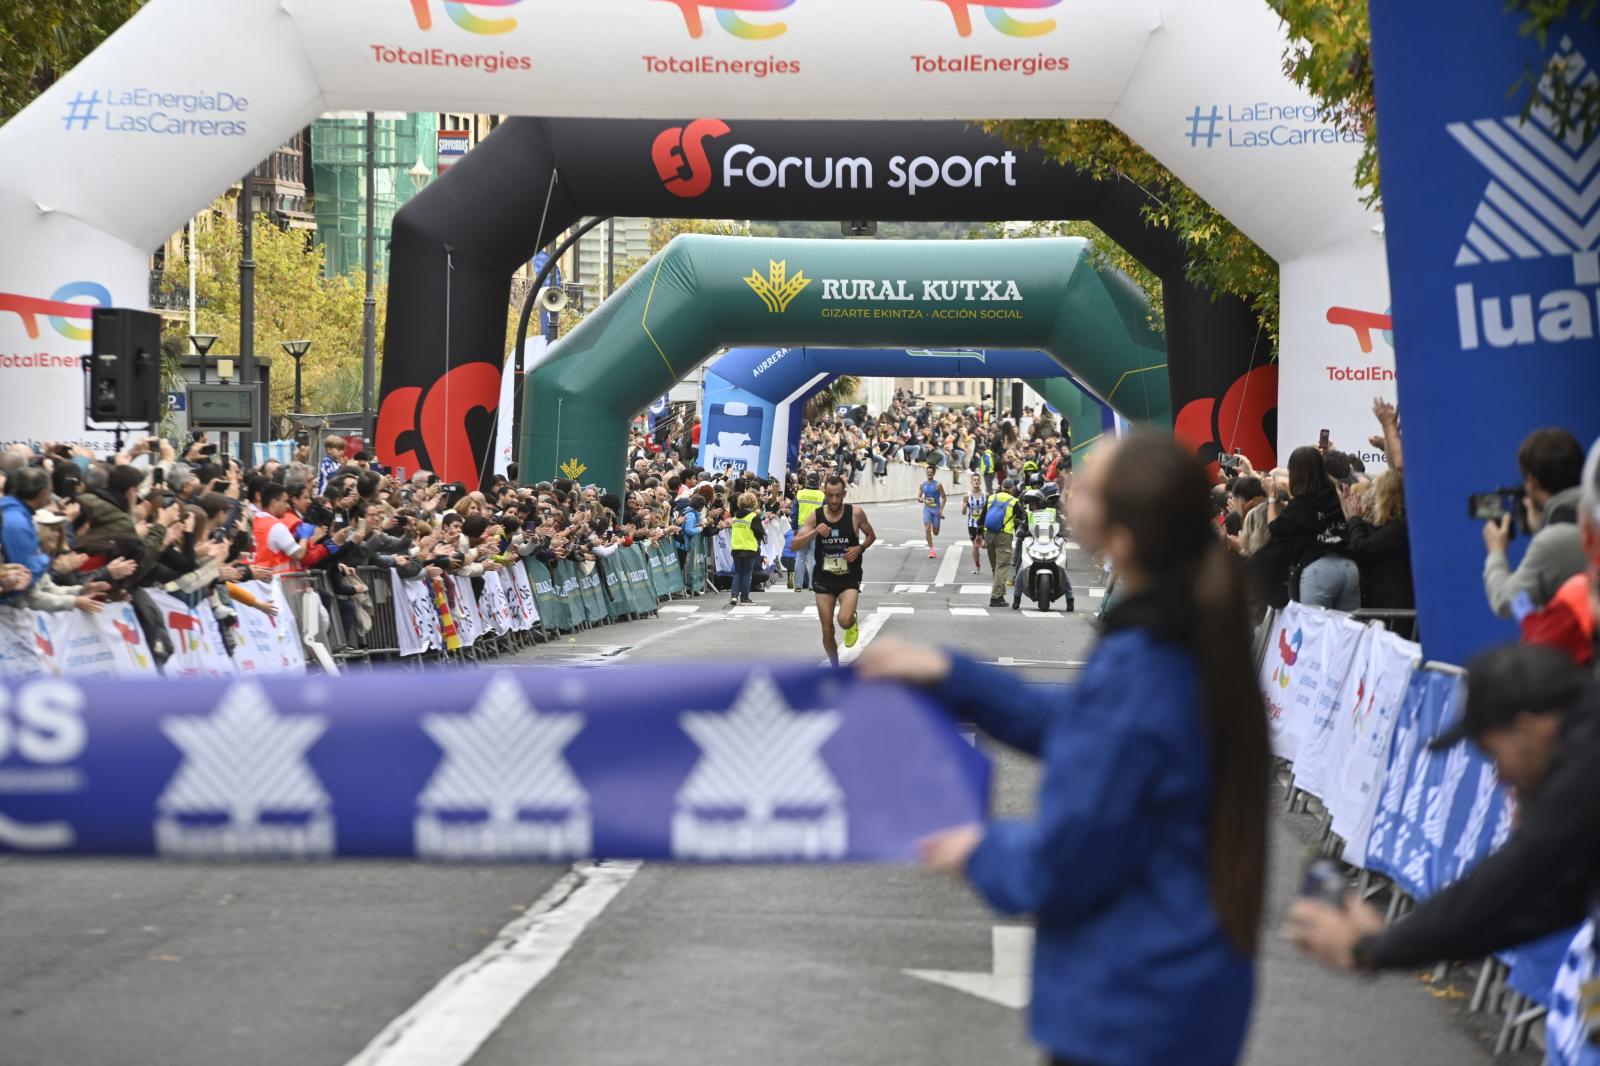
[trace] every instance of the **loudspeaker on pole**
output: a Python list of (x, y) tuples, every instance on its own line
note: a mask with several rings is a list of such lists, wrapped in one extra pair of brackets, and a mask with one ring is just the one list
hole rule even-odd
[(162, 392), (161, 383), (160, 317), (153, 312), (123, 308), (94, 308), (91, 319), (93, 332), (89, 365), (88, 420), (97, 423), (138, 424), (154, 425), (159, 417)]

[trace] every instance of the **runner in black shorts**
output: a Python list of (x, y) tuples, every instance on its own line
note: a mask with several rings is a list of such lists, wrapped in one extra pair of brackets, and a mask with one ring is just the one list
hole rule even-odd
[(845, 647), (853, 647), (859, 637), (857, 610), (863, 572), (862, 555), (876, 540), (875, 534), (864, 512), (843, 502), (847, 487), (842, 478), (833, 475), (824, 483), (823, 490), (826, 502), (809, 516), (792, 539), (796, 551), (815, 539), (817, 545), (814, 580), (817, 607), (822, 626), (824, 647), (830, 661), (838, 666), (839, 658), (834, 632), (836, 604), (838, 623), (844, 628)]
[(984, 547), (985, 528), (984, 524), (987, 506), (987, 496), (984, 491), (980, 474), (974, 473), (971, 479), (971, 488), (963, 501), (963, 513), (966, 517), (969, 534), (973, 547), (974, 575), (981, 573), (981, 552)]

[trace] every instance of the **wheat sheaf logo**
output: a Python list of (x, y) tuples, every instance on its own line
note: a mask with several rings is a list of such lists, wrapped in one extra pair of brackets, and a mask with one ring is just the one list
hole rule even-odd
[(581, 462), (576, 458), (573, 458), (560, 465), (560, 469), (564, 476), (571, 480), (576, 481), (588, 469), (586, 465)]
[(797, 296), (810, 285), (813, 279), (807, 278), (800, 269), (792, 278), (788, 276), (786, 261), (769, 261), (769, 272), (766, 277), (754, 270), (751, 275), (743, 279), (762, 300), (770, 313), (783, 313)]

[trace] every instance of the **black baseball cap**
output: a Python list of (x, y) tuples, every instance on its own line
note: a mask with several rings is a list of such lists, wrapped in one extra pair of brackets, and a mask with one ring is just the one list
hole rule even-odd
[(1573, 704), (1586, 684), (1585, 674), (1565, 653), (1546, 645), (1510, 644), (1486, 651), (1473, 658), (1467, 667), (1467, 692), (1464, 711), (1459, 720), (1430, 742), (1430, 750), (1444, 750), (1464, 739), (1475, 738), (1493, 730), (1508, 727), (1521, 712), (1544, 713), (1561, 710)]

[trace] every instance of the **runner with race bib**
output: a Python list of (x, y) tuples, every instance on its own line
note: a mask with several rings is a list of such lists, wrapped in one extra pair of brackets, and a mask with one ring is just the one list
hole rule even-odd
[(859, 638), (858, 604), (863, 574), (862, 555), (875, 542), (876, 536), (863, 510), (844, 503), (846, 487), (842, 477), (830, 476), (824, 484), (825, 503), (808, 517), (794, 537), (793, 544), (797, 550), (815, 541), (816, 559), (813, 581), (825, 652), (833, 666), (840, 664), (834, 630), (836, 605), (838, 623), (844, 630), (844, 643), (847, 648), (854, 647)]
[(934, 538), (939, 533), (946, 500), (945, 488), (936, 480), (936, 467), (930, 464), (926, 469), (927, 480), (921, 488), (921, 500), (923, 512), (923, 524), (930, 558), (935, 558), (937, 554), (934, 545)]

